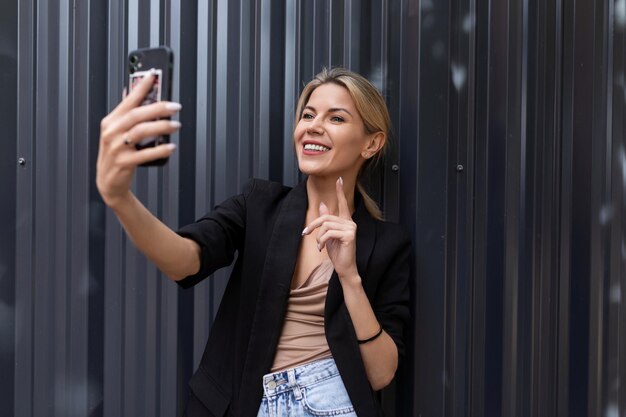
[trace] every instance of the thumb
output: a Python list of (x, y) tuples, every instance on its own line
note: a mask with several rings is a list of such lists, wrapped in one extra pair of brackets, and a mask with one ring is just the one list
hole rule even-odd
[(322, 202), (321, 201), (319, 208), (319, 214), (320, 218), (321, 216), (326, 215), (330, 213), (328, 207)]

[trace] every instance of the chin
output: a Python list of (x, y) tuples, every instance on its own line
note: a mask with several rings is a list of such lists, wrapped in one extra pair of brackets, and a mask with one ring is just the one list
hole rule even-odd
[(320, 167), (310, 166), (313, 164), (307, 164), (309, 163), (299, 161), (298, 165), (300, 172), (308, 176), (313, 175), (319, 174), (321, 170)]
[(311, 176), (315, 177), (320, 175), (320, 172), (317, 170), (313, 169), (309, 169), (301, 167), (300, 166), (299, 171), (303, 174), (310, 177)]

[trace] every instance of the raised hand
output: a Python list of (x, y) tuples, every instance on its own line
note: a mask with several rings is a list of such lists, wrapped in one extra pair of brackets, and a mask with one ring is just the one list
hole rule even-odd
[(317, 229), (317, 237), (318, 248), (321, 252), (325, 247), (329, 257), (340, 279), (350, 279), (358, 276), (356, 264), (356, 234), (357, 226), (352, 220), (348, 204), (343, 187), (343, 181), (340, 177), (336, 183), (336, 189), (339, 213), (337, 216), (330, 213), (328, 207), (323, 203), (320, 204), (319, 210), (320, 216), (314, 220), (304, 229), (303, 234), (309, 234)]
[(118, 106), (102, 120), (96, 179), (97, 186), (106, 204), (112, 206), (122, 197), (130, 192), (133, 174), (136, 167), (141, 164), (152, 160), (169, 157), (176, 148), (175, 144), (165, 144), (150, 148), (138, 150), (133, 146), (144, 138), (169, 134), (173, 133), (180, 128), (180, 122), (160, 119), (171, 116), (181, 109), (180, 104), (169, 102), (158, 102), (143, 106), (140, 105), (148, 92), (152, 87), (155, 76), (151, 75), (143, 78), (131, 92), (125, 96)]

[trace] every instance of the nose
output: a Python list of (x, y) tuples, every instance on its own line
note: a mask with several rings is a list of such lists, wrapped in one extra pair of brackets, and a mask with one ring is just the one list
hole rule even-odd
[(310, 123), (307, 128), (307, 133), (314, 135), (319, 135), (323, 133), (322, 123), (321, 122), (321, 118), (319, 117), (315, 117)]

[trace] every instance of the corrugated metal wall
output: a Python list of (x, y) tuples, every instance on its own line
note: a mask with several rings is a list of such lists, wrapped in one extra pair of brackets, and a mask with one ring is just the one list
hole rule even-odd
[(395, 149), (372, 180), (372, 189), (381, 197), (388, 218), (402, 222), (413, 234), (415, 246), (414, 323), (411, 352), (394, 387), (382, 395), (390, 416), (626, 416), (626, 313), (622, 295), (626, 288), (624, 225), (626, 158), (624, 118), (626, 1), (622, 0), (452, 0), (185, 1), (181, 0), (4, 0), (0, 5), (0, 120), (4, 137), (0, 144), (0, 231), (0, 408), (6, 416), (174, 416), (185, 403), (186, 383), (198, 362), (229, 271), (222, 271), (193, 290), (183, 291), (165, 279), (128, 244), (115, 218), (102, 204), (94, 184), (99, 121), (121, 98), (127, 50), (142, 46), (168, 44), (176, 51), (175, 98), (183, 103), (178, 151), (165, 168), (140, 170), (134, 190), (149, 208), (173, 228), (189, 222), (238, 189), (250, 175), (295, 184), (299, 178), (291, 146), (293, 112), (299, 90), (322, 66), (343, 65), (367, 75), (385, 94), (393, 117)]

